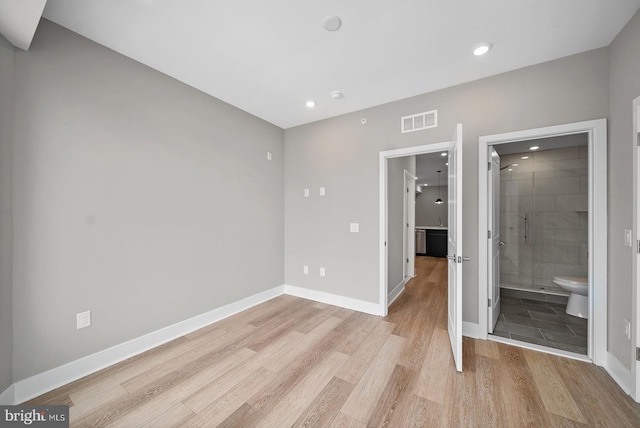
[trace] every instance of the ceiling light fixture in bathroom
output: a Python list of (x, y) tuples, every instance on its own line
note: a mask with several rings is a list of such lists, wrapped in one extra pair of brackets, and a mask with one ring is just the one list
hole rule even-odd
[(531, 145), (530, 150), (534, 151), (539, 149), (541, 147), (537, 146), (532, 146)]
[(492, 47), (492, 43), (482, 43), (478, 45), (476, 45), (473, 49), (473, 54), (476, 56), (481, 56), (487, 53)]
[(447, 156), (447, 152), (442, 152), (441, 155), (443, 157)]
[(316, 102), (312, 100), (307, 100), (305, 104), (307, 108), (312, 108), (316, 106)]
[(340, 99), (344, 96), (343, 95), (340, 91), (332, 91), (330, 94), (331, 98), (335, 100)]
[(440, 170), (436, 171), (438, 172), (438, 197), (435, 202), (435, 204), (443, 204), (443, 201), (440, 196), (440, 190), (441, 192), (440, 183), (440, 175), (441, 171)]
[(529, 159), (529, 156), (523, 156), (520, 158), (524, 160)]
[(519, 166), (519, 164), (517, 163), (513, 163), (512, 166), (515, 167)]

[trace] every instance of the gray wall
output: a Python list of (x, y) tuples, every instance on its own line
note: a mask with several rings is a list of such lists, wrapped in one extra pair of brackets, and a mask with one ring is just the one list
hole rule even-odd
[[(463, 166), (464, 254), (472, 259), (463, 267), (463, 320), (471, 322), (478, 322), (478, 286), (486, 286), (484, 278), (479, 282), (477, 260), (478, 234), (478, 137), (485, 135), (606, 117), (608, 112), (608, 58), (606, 49), (599, 49), (349, 114), (285, 130), (285, 283), (373, 302), (379, 301), (378, 218), (378, 159), (380, 151), (450, 140), (456, 122), (463, 122)], [(432, 109), (438, 109), (439, 127), (428, 130), (404, 134), (400, 134), (400, 117)], [(311, 209), (301, 196), (303, 187), (320, 184), (330, 186), (332, 197), (326, 199), (320, 210)], [(324, 278), (301, 275), (304, 261), (324, 264), (331, 274)], [(350, 234), (345, 226), (350, 221), (358, 221), (362, 225), (360, 234)], [(363, 117), (367, 118), (366, 124), (360, 124)]]
[(13, 377), (12, 372), (13, 346), (12, 323), (12, 271), (11, 267), (12, 245), (12, 211), (11, 180), (12, 176), (11, 164), (12, 129), (14, 62), (14, 47), (0, 35), (0, 394), (12, 384)]
[(632, 249), (623, 245), (624, 229), (633, 229), (632, 208), (633, 194), (633, 170), (634, 166), (633, 149), (632, 100), (640, 95), (640, 57), (637, 50), (640, 45), (640, 13), (638, 11), (609, 47), (610, 68), (609, 85), (610, 89), (609, 104), (610, 113), (608, 162), (609, 166), (609, 259), (609, 351), (630, 370), (634, 353), (630, 343), (624, 335), (623, 319), (632, 321), (632, 264), (635, 257)]
[[(279, 285), (283, 284), (283, 130), (96, 44), (43, 19), (29, 52), (16, 52), (16, 116), (14, 132), (14, 380), (18, 380)], [(76, 312), (92, 310), (92, 327), (76, 331)], [(267, 161), (266, 152), (273, 152), (273, 161)]]
[(405, 157), (388, 159), (387, 191), (388, 207), (387, 229), (388, 239), (387, 266), (388, 292), (390, 292), (404, 280), (403, 269), (404, 229), (404, 194), (406, 193), (404, 185), (404, 171), (406, 170), (415, 175), (416, 163), (415, 155)]
[[(440, 221), (444, 227), (448, 225), (448, 186), (428, 186), (422, 188), (422, 193), (416, 199), (416, 217), (415, 222), (416, 226), (440, 226)], [(435, 200), (439, 197), (445, 202), (442, 204), (435, 204)]]

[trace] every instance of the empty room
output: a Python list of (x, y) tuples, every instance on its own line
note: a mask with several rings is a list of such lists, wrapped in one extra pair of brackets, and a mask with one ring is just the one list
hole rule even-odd
[(488, 1), (354, 1), (0, 0), (0, 425), (97, 427), (392, 426), (640, 426), (640, 0)]

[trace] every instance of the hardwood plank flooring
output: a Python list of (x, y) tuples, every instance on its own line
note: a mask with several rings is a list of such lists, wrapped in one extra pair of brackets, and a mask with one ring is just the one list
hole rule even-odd
[(455, 372), (446, 328), (446, 260), (419, 256), (416, 261), (417, 275), (390, 308), (388, 317), (382, 318), (290, 296), (279, 297), (40, 396), (26, 404), (70, 405), (71, 427), (286, 427), (290, 426), (347, 428), (378, 427), (471, 427), (640, 426), (640, 407), (616, 385), (604, 370), (593, 365), (492, 342), (463, 338), (463, 373)]

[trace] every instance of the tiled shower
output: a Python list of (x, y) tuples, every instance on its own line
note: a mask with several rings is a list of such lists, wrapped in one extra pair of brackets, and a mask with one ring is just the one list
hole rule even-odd
[(588, 145), (582, 146), (505, 155), (501, 156), (500, 222), (501, 230), (500, 274), (501, 287), (552, 294), (566, 295), (568, 294), (553, 283), (553, 276), (571, 276), (588, 277)]

